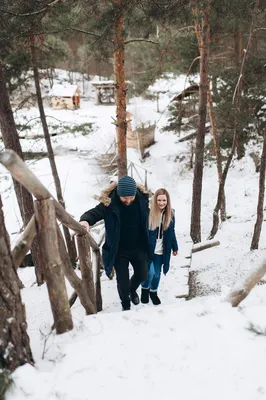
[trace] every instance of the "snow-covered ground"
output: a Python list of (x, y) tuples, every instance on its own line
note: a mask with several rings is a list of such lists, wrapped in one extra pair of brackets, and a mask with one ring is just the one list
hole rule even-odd
[[(102, 283), (104, 310), (97, 315), (84, 317), (84, 311), (77, 300), (72, 310), (75, 329), (71, 332), (58, 336), (50, 332), (52, 318), (46, 288), (34, 285), (34, 272), (32, 268), (20, 270), (19, 275), (25, 286), (21, 294), (26, 306), (29, 336), (36, 364), (35, 368), (28, 365), (19, 368), (13, 375), (15, 384), (6, 396), (7, 400), (86, 400), (94, 396), (100, 400), (108, 398), (125, 399), (161, 399), (167, 396), (168, 400), (179, 398), (213, 400), (249, 400), (266, 399), (265, 369), (266, 365), (266, 316), (265, 285), (257, 286), (239, 308), (233, 309), (223, 300), (229, 289), (245, 275), (246, 271), (256, 267), (261, 260), (265, 251), (265, 228), (262, 229), (260, 250), (251, 252), (249, 250), (255, 220), (258, 188), (258, 176), (250, 157), (234, 162), (230, 170), (226, 187), (227, 211), (231, 218), (221, 226), (216, 237), (221, 245), (192, 255), (192, 268), (206, 293), (211, 292), (216, 294), (187, 301), (175, 297), (187, 293), (187, 268), (180, 268), (191, 261), (185, 258), (189, 253), (191, 245), (189, 234), (192, 184), (193, 172), (186, 167), (189, 157), (189, 143), (177, 143), (177, 137), (169, 133), (161, 133), (160, 129), (165, 123), (167, 114), (156, 113), (156, 102), (137, 98), (131, 100), (128, 109), (137, 123), (156, 122), (156, 143), (149, 149), (150, 155), (142, 165), (136, 151), (129, 149), (127, 158), (150, 171), (148, 178), (149, 187), (153, 190), (163, 186), (169, 190), (176, 216), (176, 232), (180, 249), (178, 257), (173, 257), (169, 274), (162, 278), (160, 289), (161, 305), (156, 307), (150, 304), (133, 307), (131, 311), (122, 312), (114, 280), (110, 281), (103, 274)], [(94, 159), (98, 154), (105, 152), (114, 140), (115, 132), (113, 121), (115, 114), (115, 106), (96, 106), (92, 99), (81, 99), (81, 109), (73, 111), (45, 109), (47, 115), (71, 126), (89, 122), (93, 123), (93, 132), (87, 135), (67, 132), (52, 138), (58, 168), (68, 210), (77, 220), (84, 211), (97, 204), (94, 198), (110, 181)], [(204, 171), (202, 214), (202, 238), (206, 240), (212, 225), (212, 211), (216, 201), (217, 189), (217, 174), (215, 166), (207, 165)], [(14, 195), (10, 190), (11, 181), (8, 173), (0, 166), (0, 187), (3, 200), (6, 223), (13, 245), (21, 226), (18, 210)], [(54, 189), (48, 161), (44, 158), (38, 161), (31, 161), (27, 164), (54, 195)], [(46, 151), (43, 139), (23, 139), (22, 144), (24, 151)], [(18, 123), (23, 123), (38, 116), (38, 109), (19, 110), (15, 115)], [(172, 97), (171, 93), (160, 96), (160, 109), (165, 109)], [(175, 83), (182, 88), (183, 77)], [(32, 130), (34, 134), (41, 128), (36, 125)], [(73, 291), (68, 284), (69, 295)]]

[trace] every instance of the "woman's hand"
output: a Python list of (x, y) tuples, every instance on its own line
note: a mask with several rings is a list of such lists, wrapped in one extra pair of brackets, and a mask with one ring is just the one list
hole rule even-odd
[(172, 254), (174, 256), (178, 255), (178, 251), (173, 251)]

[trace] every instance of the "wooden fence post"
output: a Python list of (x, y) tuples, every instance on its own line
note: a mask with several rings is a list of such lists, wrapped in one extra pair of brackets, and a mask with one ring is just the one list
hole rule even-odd
[(90, 247), (87, 235), (77, 235), (77, 241), (79, 258), (81, 274), (82, 275), (82, 279), (87, 285), (87, 291), (90, 299), (94, 305), (95, 307), (95, 313), (96, 311), (96, 298), (94, 280), (93, 275), (91, 258), (90, 251)]
[(68, 300), (64, 276), (62, 269), (62, 264), (59, 253), (57, 234), (57, 226), (53, 199), (47, 199), (45, 200), (34, 200), (34, 206), (36, 219), (40, 228), (38, 233), (40, 244), (41, 255), (44, 262), (44, 273), (48, 291), (52, 311), (54, 320), (54, 324), (57, 334), (61, 334), (73, 329), (73, 323)]
[(101, 263), (102, 265), (100, 252), (99, 250), (97, 251), (93, 251), (92, 254), (92, 260), (94, 277), (94, 281), (96, 293), (96, 304), (97, 312), (98, 312), (102, 311), (103, 307), (101, 291), (101, 279), (100, 281), (101, 275)]
[(65, 274), (68, 280), (71, 285), (75, 290), (69, 301), (70, 308), (74, 303), (78, 296), (82, 305), (85, 309), (87, 314), (95, 314), (95, 307), (90, 298), (87, 289), (87, 282), (85, 282), (79, 278), (74, 270), (69, 257), (63, 237), (62, 232), (57, 224), (57, 230), (59, 250), (64, 269)]

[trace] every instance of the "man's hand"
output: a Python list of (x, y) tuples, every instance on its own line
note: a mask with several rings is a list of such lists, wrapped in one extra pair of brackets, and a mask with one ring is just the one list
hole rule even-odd
[(178, 255), (178, 251), (173, 251), (172, 254), (174, 256)]
[(80, 221), (80, 223), (86, 230), (88, 233), (90, 231), (90, 227), (88, 222), (86, 221)]

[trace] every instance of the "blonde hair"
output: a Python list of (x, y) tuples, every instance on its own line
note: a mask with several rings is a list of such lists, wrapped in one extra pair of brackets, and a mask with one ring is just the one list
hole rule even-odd
[(154, 230), (158, 227), (159, 227), (161, 219), (161, 211), (159, 207), (158, 208), (157, 200), (158, 196), (163, 195), (165, 195), (167, 199), (167, 204), (164, 210), (163, 228), (164, 232), (169, 226), (172, 218), (172, 212), (171, 205), (170, 196), (167, 190), (163, 188), (159, 188), (154, 194), (154, 195), (151, 200), (150, 205), (149, 224), (149, 228), (150, 230)]

